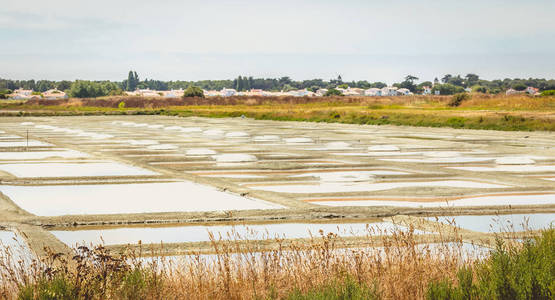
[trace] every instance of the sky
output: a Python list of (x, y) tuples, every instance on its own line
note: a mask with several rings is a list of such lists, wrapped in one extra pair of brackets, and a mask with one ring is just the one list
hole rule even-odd
[(66, 80), (82, 79), (93, 80), (124, 80), (130, 69), (136, 70), (142, 79), (178, 80), (231, 79), (239, 75), (259, 77), (275, 77), (288, 76), (296, 80), (319, 78), (327, 80), (341, 75), (345, 81), (358, 80), (397, 82), (410, 73), (426, 81), (447, 74), (475, 73), (486, 79), (505, 78), (555, 78), (555, 0), (392, 0), (386, 1), (364, 0), (202, 0), (94, 0), (1, 0), (0, 11), (0, 78)]

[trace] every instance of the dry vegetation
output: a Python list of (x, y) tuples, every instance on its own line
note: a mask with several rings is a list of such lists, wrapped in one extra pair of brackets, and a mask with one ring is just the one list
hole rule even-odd
[[(122, 256), (110, 254), (103, 246), (77, 248), (73, 257), (53, 253), (41, 262), (33, 261), (26, 264), (10, 261), (10, 251), (0, 259), (0, 294), (1, 298), (38, 299), (426, 299), (550, 299), (555, 291), (553, 261), (555, 250), (554, 230), (545, 231), (542, 237), (523, 244), (499, 244), (497, 250), (489, 257), (473, 256), (464, 251), (462, 241), (454, 243), (441, 243), (433, 247), (416, 245), (413, 230), (405, 232), (398, 231), (389, 236), (382, 236), (383, 248), (342, 249), (342, 239), (334, 235), (321, 235), (312, 239), (310, 243), (301, 243), (285, 248), (278, 246), (274, 251), (260, 252), (240, 237), (232, 241), (211, 240), (216, 254), (208, 257), (192, 256), (187, 260), (172, 261), (165, 259), (142, 260), (132, 252)], [(454, 297), (466, 289), (471, 297)], [(527, 279), (515, 282), (516, 275)]]
[(11, 101), (0, 104), (0, 115), (38, 116), (45, 115), (90, 115), (113, 114), (151, 114), (180, 116), (233, 117), (245, 116), (256, 119), (344, 123), (382, 125), (388, 124), (397, 125), (478, 129), (531, 131), (537, 130), (555, 131), (555, 96), (535, 97), (523, 95), (514, 96), (473, 94), (469, 99), (465, 98), (455, 107), (450, 106), (454, 96), (425, 96), (375, 97), (323, 97), (319, 98), (297, 97), (224, 97), (198, 98), (181, 98), (165, 99), (133, 97), (108, 97), (92, 99), (46, 100), (35, 100), (24, 102), (15, 102)]

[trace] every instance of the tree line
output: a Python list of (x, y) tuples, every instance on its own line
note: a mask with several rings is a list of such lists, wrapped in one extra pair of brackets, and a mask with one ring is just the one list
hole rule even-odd
[[(151, 79), (141, 80), (136, 71), (129, 71), (127, 79), (120, 81), (97, 81), (77, 80), (73, 81), (63, 80), (59, 81), (41, 80), (20, 80), (0, 79), (0, 97), (16, 89), (31, 89), (38, 92), (44, 92), (50, 89), (56, 89), (64, 91), (73, 97), (97, 97), (111, 95), (122, 95), (124, 91), (133, 91), (137, 89), (165, 90), (184, 89), (194, 86), (206, 90), (220, 90), (224, 88), (232, 88), (242, 92), (253, 89), (259, 89), (269, 91), (287, 91), (301, 89), (306, 89), (314, 92), (320, 89), (345, 88), (349, 87), (366, 89), (371, 88), (382, 88), (388, 85), (383, 82), (370, 82), (365, 80), (357, 81), (343, 81), (341, 76), (329, 80), (315, 79), (296, 81), (286, 76), (278, 78), (255, 78), (251, 76), (239, 76), (232, 80), (171, 81), (163, 81)], [(521, 91), (530, 86), (537, 88), (541, 91), (555, 90), (555, 79), (531, 78), (527, 79), (511, 78), (492, 80), (481, 79), (478, 75), (470, 73), (463, 76), (447, 74), (440, 79), (436, 78), (432, 81), (424, 81), (417, 83), (419, 78), (408, 74), (403, 81), (391, 85), (400, 88), (406, 88), (414, 93), (421, 93), (425, 86), (434, 87), (432, 91), (438, 91), (443, 95), (449, 95), (461, 92), (468, 88), (476, 92), (496, 94), (503, 92), (510, 88)]]

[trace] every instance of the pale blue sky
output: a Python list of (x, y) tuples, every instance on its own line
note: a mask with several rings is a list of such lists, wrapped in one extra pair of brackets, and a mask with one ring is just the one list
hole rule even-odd
[(392, 0), (388, 1), (356, 0), (335, 1), (321, 0), (244, 0), (182, 1), (106, 0), (85, 1), (75, 0), (2, 0), (0, 7), (0, 34), (3, 46), (0, 50), (0, 77), (18, 79), (124, 79), (129, 69), (137, 70), (140, 76), (165, 80), (229, 79), (241, 75), (260, 77), (290, 76), (295, 79), (330, 78), (341, 74), (345, 80), (398, 81), (410, 73), (428, 81), (447, 73), (457, 74), (476, 73), (487, 79), (510, 77), (555, 77), (555, 0), (481, 0), (456, 1), (448, 0)]

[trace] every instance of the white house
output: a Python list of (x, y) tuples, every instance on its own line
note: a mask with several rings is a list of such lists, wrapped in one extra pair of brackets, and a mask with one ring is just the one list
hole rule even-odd
[(397, 90), (398, 95), (410, 95), (412, 94), (409, 89), (403, 88), (401, 88)]
[(319, 96), (324, 96), (328, 91), (328, 89), (322, 88), (320, 90), (319, 88), (316, 92), (316, 95)]
[(68, 97), (65, 93), (56, 89), (52, 89), (45, 91), (42, 95), (44, 99), (51, 100), (63, 99), (67, 99)]
[(432, 94), (432, 88), (428, 86), (423, 86), (423, 93), (421, 94), (425, 95), (429, 95)]
[(364, 91), (364, 95), (369, 96), (382, 96), (382, 90), (377, 88), (370, 88)]
[(382, 96), (395, 96), (399, 93), (397, 93), (397, 88), (395, 87), (385, 87), (381, 89), (381, 92)]
[(184, 90), (182, 89), (180, 89), (178, 90), (162, 91), (162, 96), (165, 98), (178, 98), (183, 96), (184, 94)]
[(234, 89), (229, 89), (223, 88), (221, 91), (221, 95), (224, 97), (228, 97), (233, 96), (237, 94), (237, 91)]
[(512, 95), (524, 93), (521, 91), (517, 91), (514, 89), (511, 88), (506, 91), (506, 95)]
[(529, 94), (531, 95), (535, 95), (538, 94), (539, 90), (538, 88), (532, 87), (528, 86), (530, 87), (527, 87), (525, 91)]
[(21, 88), (14, 90), (12, 94), (10, 94), (9, 98), (19, 100), (23, 100), (30, 99), (32, 96), (33, 90), (25, 90)]
[(344, 95), (349, 96), (360, 96), (364, 95), (364, 89), (358, 88), (348, 88), (344, 93)]

